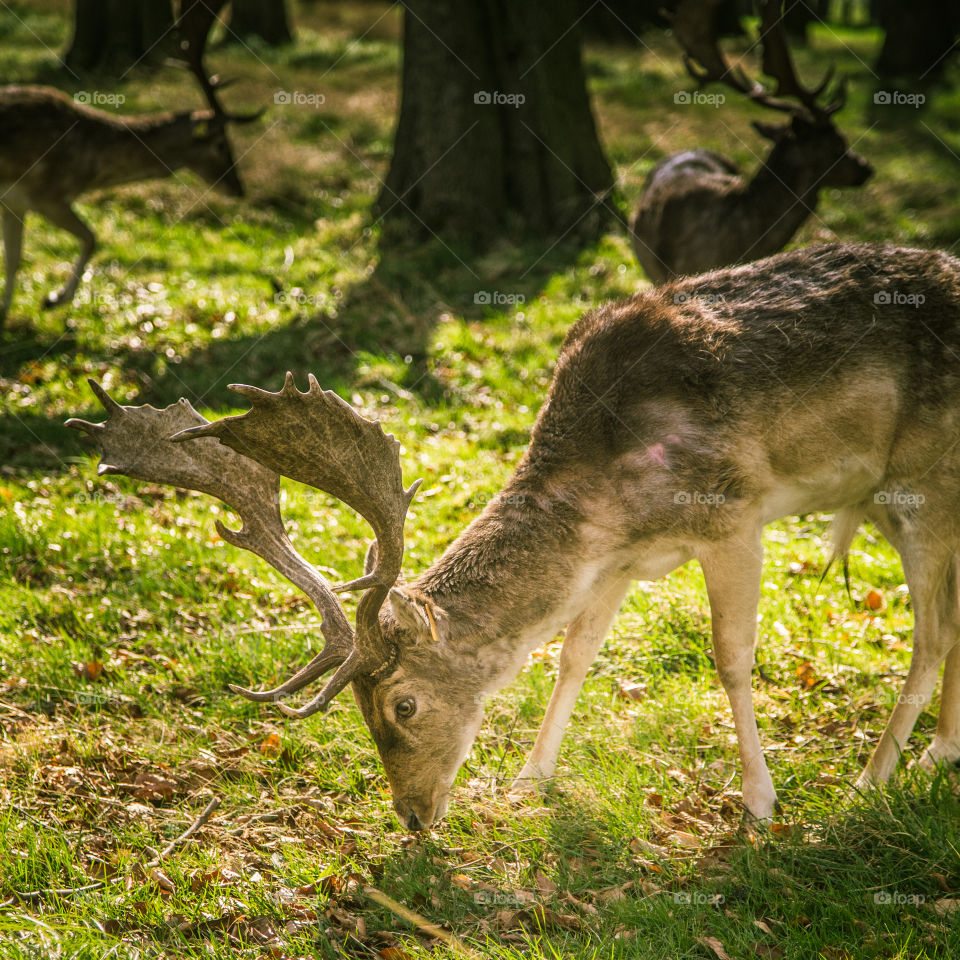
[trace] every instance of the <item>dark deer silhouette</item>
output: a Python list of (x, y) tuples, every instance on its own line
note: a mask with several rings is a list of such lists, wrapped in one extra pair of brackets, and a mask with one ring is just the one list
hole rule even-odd
[(651, 172), (630, 225), (633, 245), (639, 261), (652, 281), (661, 282), (678, 275), (694, 274), (723, 265), (754, 260), (781, 250), (816, 207), (821, 188), (862, 185), (872, 173), (871, 165), (851, 149), (830, 118), (843, 104), (846, 95), (841, 82), (833, 100), (824, 106), (817, 102), (831, 81), (832, 69), (816, 88), (806, 89), (798, 78), (786, 40), (778, 0), (765, 0), (761, 7), (762, 70), (777, 81), (774, 94), (729, 64), (719, 47), (714, 29), (718, 0), (682, 0), (673, 17), (674, 34), (684, 50), (687, 69), (699, 83), (718, 82), (761, 105), (790, 114), (790, 122), (784, 125), (753, 123), (754, 128), (774, 145), (753, 178), (746, 179), (732, 162), (706, 149), (689, 150), (666, 157)]

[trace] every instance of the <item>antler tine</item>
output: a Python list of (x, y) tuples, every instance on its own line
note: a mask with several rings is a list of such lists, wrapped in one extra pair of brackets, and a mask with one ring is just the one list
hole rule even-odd
[(252, 701), (259, 702), (275, 702), (299, 690), (315, 679), (334, 667), (340, 667), (345, 661), (344, 657), (324, 649), (307, 664), (284, 682), (276, 687), (265, 691), (256, 691), (233, 684), (227, 684), (230, 690)]
[[(762, 105), (785, 112), (796, 113), (800, 109), (794, 104), (773, 98), (758, 81), (749, 79), (741, 67), (731, 65), (721, 49), (716, 34), (716, 22), (718, 9), (722, 0), (681, 0), (671, 18), (672, 27), (676, 38), (684, 51), (684, 63), (689, 74), (702, 86), (710, 82), (722, 83)], [(699, 64), (703, 70), (698, 70), (694, 64)]]
[[(279, 475), (270, 468), (210, 439), (186, 444), (173, 442), (171, 436), (211, 426), (184, 398), (162, 410), (149, 406), (121, 406), (91, 379), (90, 387), (108, 410), (108, 420), (99, 424), (73, 419), (66, 424), (94, 436), (102, 456), (98, 472), (123, 474), (138, 479), (199, 491), (218, 498), (234, 510), (243, 521), (240, 530), (230, 530), (218, 521), (217, 528), (224, 540), (258, 554), (303, 591), (321, 613), (321, 628), (325, 641), (324, 649), (309, 663), (276, 689), (257, 693), (239, 687), (237, 691), (253, 700), (273, 700), (291, 694), (333, 667), (341, 668), (348, 661), (357, 666), (355, 636), (341, 605), (325, 578), (294, 549), (285, 533), (279, 507)], [(378, 664), (365, 662), (360, 665), (374, 670)]]
[(764, 73), (776, 80), (776, 95), (796, 98), (816, 120), (829, 115), (824, 107), (816, 102), (831, 81), (835, 67), (831, 65), (821, 82), (813, 88), (806, 88), (799, 79), (784, 31), (782, 11), (782, 0), (762, 0), (760, 7), (761, 16), (760, 33), (762, 48), (762, 68)]
[(376, 562), (372, 573), (333, 589), (337, 591), (360, 589), (369, 591), (361, 598), (357, 615), (358, 634), (377, 647), (379, 609), (400, 573), (403, 551), (403, 526), (407, 510), (420, 482), (403, 488), (399, 459), (399, 441), (384, 433), (379, 423), (364, 418), (334, 392), (323, 390), (311, 374), (306, 392), (298, 391), (292, 373), (287, 373), (283, 387), (277, 394), (247, 385), (230, 385), (252, 404), (248, 413), (189, 429), (176, 438), (215, 437), (238, 452), (265, 465), (279, 473), (329, 493), (357, 511), (372, 526), (377, 542)]
[(227, 0), (182, 0), (181, 11), (177, 21), (177, 26), (188, 69), (193, 73), (214, 115), (223, 119), (238, 123), (246, 123), (256, 120), (264, 114), (265, 108), (249, 113), (231, 113), (224, 108), (218, 97), (218, 91), (226, 88), (232, 81), (223, 82), (216, 76), (209, 76), (204, 65), (204, 57), (210, 31)]
[(181, 38), (181, 45), (186, 57), (189, 68), (196, 78), (210, 107), (215, 115), (225, 117), (226, 113), (216, 94), (215, 85), (205, 70), (203, 60), (209, 33), (226, 0), (183, 0), (176, 26)]
[(358, 673), (363, 672), (363, 665), (360, 652), (358, 651), (339, 667), (320, 693), (310, 701), (299, 708), (291, 707), (285, 704), (278, 704), (278, 709), (285, 715), (293, 719), (303, 719), (326, 709), (333, 700), (354, 678)]

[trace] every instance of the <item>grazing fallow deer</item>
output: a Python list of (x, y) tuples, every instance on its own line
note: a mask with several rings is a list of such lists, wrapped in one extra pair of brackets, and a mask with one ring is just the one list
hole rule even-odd
[(758, 259), (781, 250), (815, 209), (821, 188), (863, 185), (873, 172), (869, 163), (851, 149), (830, 118), (845, 103), (843, 88), (832, 102), (823, 106), (816, 102), (829, 83), (831, 73), (814, 89), (806, 89), (798, 78), (784, 34), (779, 0), (766, 0), (761, 5), (762, 70), (777, 81), (775, 95), (728, 63), (718, 44), (715, 32), (716, 7), (723, 0), (682, 0), (673, 17), (674, 34), (684, 49), (687, 69), (699, 83), (720, 82), (761, 105), (790, 114), (790, 122), (783, 126), (754, 123), (755, 130), (775, 144), (751, 180), (743, 176), (734, 163), (706, 149), (688, 150), (668, 156), (652, 169), (630, 224), (631, 237), (638, 260), (652, 282), (660, 283), (679, 275), (691, 275), (725, 265)]
[(11, 86), (0, 88), (0, 198), (5, 268), (5, 289), (0, 305), (0, 331), (12, 301), (16, 275), (20, 264), (25, 215), (32, 210), (79, 239), (81, 251), (63, 288), (46, 296), (44, 308), (71, 302), (97, 242), (94, 233), (71, 206), (82, 193), (144, 180), (167, 177), (184, 167), (233, 196), (244, 195), (226, 129), (227, 123), (246, 123), (262, 114), (228, 114), (218, 99), (215, 80), (208, 77), (201, 66), (204, 36), (199, 44), (185, 43), (190, 62), (210, 109), (132, 117), (113, 115), (74, 100), (56, 89), (38, 86)]
[[(98, 470), (200, 491), (224, 500), (243, 520), (239, 532), (216, 524), (223, 539), (259, 554), (308, 595), (321, 613), (325, 648), (305, 666), (272, 691), (233, 690), (255, 701), (277, 702), (333, 669), (322, 691), (302, 707), (279, 706), (288, 717), (310, 717), (350, 684), (385, 765), (399, 818), (410, 829), (426, 828), (444, 814), (452, 782), (481, 724), (483, 697), (513, 679), (536, 647), (566, 628), (558, 680), (520, 784), (554, 776), (560, 743), (585, 677), (633, 579), (655, 580), (694, 558), (703, 569), (711, 607), (716, 668), (730, 699), (740, 750), (746, 815), (772, 818), (777, 796), (762, 753), (751, 693), (765, 524), (789, 514), (835, 511), (840, 555), (863, 520), (873, 521), (900, 553), (916, 616), (912, 664), (892, 716), (860, 780), (866, 786), (889, 777), (921, 711), (929, 704), (941, 662), (947, 658), (939, 725), (924, 762), (960, 759), (960, 261), (939, 252), (866, 244), (816, 246), (657, 287), (588, 313), (570, 329), (525, 455), (504, 489), (429, 569), (408, 585), (400, 585), (404, 517), (418, 485), (402, 485), (398, 442), (310, 377), (308, 391), (299, 392), (290, 373), (280, 393), (235, 385), (251, 410), (210, 423), (183, 400), (164, 409), (118, 405), (94, 382), (90, 384), (110, 414), (104, 423), (68, 421), (94, 438), (103, 456)], [(369, 522), (376, 538), (364, 576), (334, 588), (294, 549), (284, 531), (277, 497), (281, 475), (320, 489), (347, 503)], [(352, 628), (336, 592), (362, 591)]]

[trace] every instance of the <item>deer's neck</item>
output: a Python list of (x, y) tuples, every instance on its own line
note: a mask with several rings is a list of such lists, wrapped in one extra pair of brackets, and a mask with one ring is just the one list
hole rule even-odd
[(184, 136), (189, 133), (189, 127), (181, 120), (170, 115), (151, 117), (119, 119), (105, 131), (103, 146), (106, 161), (97, 165), (94, 182), (89, 188), (107, 188), (148, 179), (165, 178), (183, 166)]
[(534, 494), (517, 492), (508, 487), (415, 583), (417, 590), (448, 613), (449, 640), (456, 651), (475, 665), (483, 685), (490, 690), (507, 682), (522, 666), (529, 652), (557, 633), (575, 614), (576, 598), (589, 590), (596, 573), (590, 561), (591, 551), (583, 533), (583, 519), (571, 503)]
[(755, 259), (781, 250), (815, 209), (822, 177), (807, 164), (799, 163), (793, 158), (784, 155), (779, 146), (775, 146), (766, 160), (746, 187), (744, 198), (744, 209), (755, 213), (757, 223), (752, 225), (756, 238), (747, 253), (747, 259)]

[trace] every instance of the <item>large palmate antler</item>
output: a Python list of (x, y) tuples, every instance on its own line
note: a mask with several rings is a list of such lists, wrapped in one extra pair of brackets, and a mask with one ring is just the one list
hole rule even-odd
[[(761, 0), (760, 40), (762, 47), (762, 70), (776, 81), (776, 90), (772, 93), (756, 80), (749, 79), (742, 68), (732, 66), (721, 49), (716, 33), (717, 11), (723, 0), (681, 0), (672, 17), (673, 32), (684, 51), (684, 63), (691, 76), (701, 85), (711, 82), (720, 82), (764, 106), (817, 121), (824, 120), (843, 105), (843, 90), (830, 105), (820, 105), (816, 101), (829, 84), (833, 74), (832, 66), (819, 85), (813, 88), (804, 87), (797, 75), (783, 27), (782, 0)], [(782, 98), (794, 98), (797, 102)]]
[[(301, 709), (279, 706), (286, 715), (303, 718), (322, 709), (352, 680), (361, 675), (378, 676), (390, 668), (394, 652), (385, 647), (378, 620), (379, 609), (400, 572), (403, 549), (403, 522), (419, 481), (405, 491), (401, 479), (398, 441), (385, 434), (377, 422), (363, 418), (331, 391), (323, 391), (311, 374), (308, 392), (299, 392), (290, 373), (278, 394), (239, 384), (230, 387), (250, 400), (253, 408), (245, 414), (210, 423), (184, 399), (160, 411), (152, 406), (129, 407), (118, 404), (92, 379), (89, 384), (110, 415), (103, 424), (71, 419), (66, 425), (83, 430), (97, 441), (102, 455), (99, 473), (114, 473), (208, 493), (234, 509), (244, 523), (238, 532), (216, 523), (222, 538), (261, 556), (311, 598), (321, 615), (325, 647), (310, 663), (273, 690), (256, 692), (231, 685), (232, 690), (256, 701), (278, 701), (332, 669), (337, 670), (318, 695)], [(285, 533), (279, 507), (279, 478), (281, 474), (322, 489), (351, 506), (371, 524), (377, 539), (375, 568), (362, 578), (335, 588), (294, 549)], [(335, 591), (366, 589), (358, 605), (356, 632), (351, 628)]]

